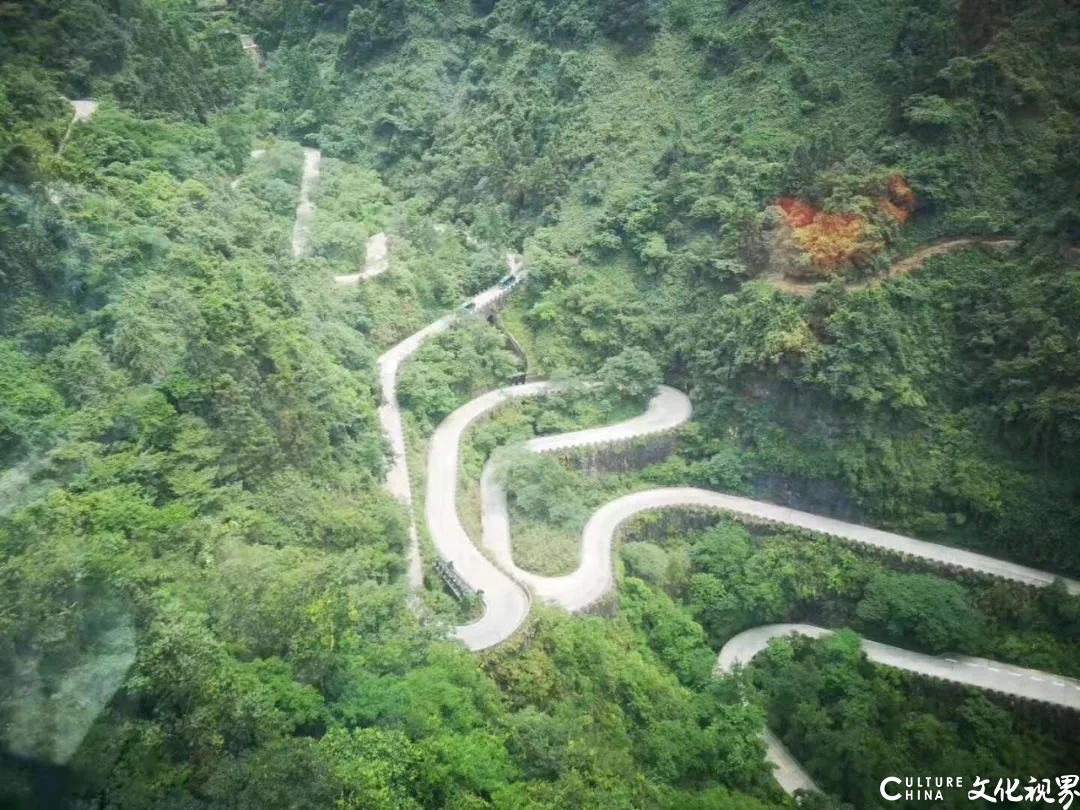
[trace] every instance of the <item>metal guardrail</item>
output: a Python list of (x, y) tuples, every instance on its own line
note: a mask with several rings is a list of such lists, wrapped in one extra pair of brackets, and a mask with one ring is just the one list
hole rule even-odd
[(450, 590), (458, 600), (471, 599), (477, 597), (480, 593), (467, 584), (454, 568), (453, 563), (437, 558), (434, 564), (435, 569)]

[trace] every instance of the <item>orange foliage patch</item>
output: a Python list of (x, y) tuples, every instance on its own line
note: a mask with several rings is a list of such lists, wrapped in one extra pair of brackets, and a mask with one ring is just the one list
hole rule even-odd
[(880, 206), (884, 212), (901, 223), (905, 223), (915, 208), (917, 200), (916, 196), (902, 175), (895, 175), (889, 179), (887, 186), (888, 198), (881, 201)]
[(885, 199), (878, 202), (879, 209), (890, 217), (904, 224), (910, 215), (910, 212), (894, 204), (891, 200)]
[(824, 269), (836, 269), (849, 262), (865, 248), (861, 241), (867, 224), (863, 218), (854, 214), (831, 214), (819, 211), (806, 202), (791, 198), (781, 198), (778, 202), (794, 232), (796, 240), (818, 266)]
[(778, 204), (784, 211), (787, 220), (791, 227), (797, 229), (803, 228), (811, 224), (819, 212), (808, 203), (794, 198), (785, 197), (779, 199)]
[[(777, 205), (782, 209), (799, 245), (806, 251), (817, 266), (823, 269), (834, 270), (850, 262), (858, 256), (881, 249), (881, 244), (869, 244), (864, 240), (868, 223), (865, 218), (856, 214), (831, 214), (820, 211), (807, 202), (794, 198), (779, 198)], [(890, 178), (887, 185), (887, 197), (879, 200), (878, 207), (887, 215), (901, 223), (905, 223), (915, 209), (917, 198), (903, 176), (898, 174)]]

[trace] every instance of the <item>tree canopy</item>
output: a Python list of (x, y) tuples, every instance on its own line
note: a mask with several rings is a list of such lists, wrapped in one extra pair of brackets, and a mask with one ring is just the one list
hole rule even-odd
[[(770, 777), (761, 734), (767, 722), (832, 796), (803, 798), (801, 807), (876, 807), (875, 777), (921, 769), (992, 774), (1067, 773), (1080, 744), (1061, 718), (871, 666), (852, 635), (776, 644), (745, 672), (714, 678), (715, 651), (736, 633), (764, 622), (805, 621), (935, 653), (954, 650), (1080, 676), (1080, 606), (1060, 585), (1036, 591), (862, 551), (801, 532), (653, 515), (622, 539), (618, 594), (584, 617), (543, 608), (511, 642), (477, 657), (446, 638), (476, 605), (452, 601), (428, 561), (422, 592), (407, 592), (408, 512), (383, 487), (390, 450), (379, 422), (376, 356), (501, 278), (507, 249), (523, 253), (528, 274), (494, 324), (470, 316), (422, 348), (399, 374), (414, 476), (429, 432), (467, 398), (529, 372), (603, 384), (509, 407), (473, 430), (461, 457), (467, 509), (482, 465), (500, 445), (636, 415), (662, 381), (690, 393), (696, 418), (646, 469), (599, 475), (600, 466), (526, 456), (507, 470), (513, 520), (526, 527), (533, 561), (572, 566), (581, 523), (606, 499), (646, 485), (704, 485), (970, 548), (1067, 575), (1080, 574), (1080, 138), (1080, 36), (1073, 9), (1054, 0), (960, 3), (758, 0), (37, 0), (0, 6), (0, 805), (39, 807), (52, 784), (79, 806), (114, 810), (239, 808), (745, 810), (793, 806)], [(323, 151), (310, 259), (293, 259), (289, 248), (305, 147)], [(388, 233), (389, 271), (366, 285), (335, 285), (332, 277), (357, 272), (373, 234)], [(70, 99), (99, 102), (90, 120), (74, 120)]]

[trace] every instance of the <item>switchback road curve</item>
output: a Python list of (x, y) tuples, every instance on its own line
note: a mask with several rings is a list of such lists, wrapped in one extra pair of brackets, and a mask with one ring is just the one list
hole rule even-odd
[[(614, 586), (611, 551), (620, 526), (641, 512), (669, 508), (703, 508), (805, 529), (864, 545), (1035, 586), (1051, 585), (1054, 575), (1000, 559), (747, 498), (696, 488), (661, 488), (632, 493), (605, 504), (591, 516), (582, 534), (580, 567), (565, 577), (546, 577), (521, 570), (513, 563), (506, 498), (497, 473), (497, 460), (488, 463), (481, 478), (483, 544), (495, 562), (487, 558), (467, 535), (457, 510), (459, 458), (463, 436), (471, 425), (508, 401), (547, 394), (555, 387), (546, 382), (536, 382), (485, 393), (456, 410), (436, 429), (429, 444), (425, 518), (436, 549), (474, 589), (482, 591), (487, 608), (479, 621), (457, 628), (457, 634), (471, 649), (481, 650), (504, 641), (524, 622), (529, 609), (528, 588), (533, 595), (573, 612), (593, 604)], [(664, 385), (642, 416), (611, 426), (534, 439), (526, 444), (528, 451), (543, 452), (618, 443), (670, 430), (690, 420), (691, 406), (686, 395)], [(1080, 582), (1066, 580), (1068, 592), (1080, 595)]]
[[(1054, 575), (1000, 559), (742, 497), (696, 488), (660, 488), (629, 494), (605, 504), (589, 518), (581, 539), (581, 561), (576, 571), (564, 577), (544, 577), (518, 568), (513, 562), (506, 491), (500, 481), (497, 456), (487, 463), (481, 477), (482, 541), (487, 556), (470, 540), (457, 511), (461, 444), (469, 427), (503, 404), (521, 398), (541, 396), (558, 388), (551, 383), (535, 382), (485, 393), (455, 411), (436, 429), (429, 446), (425, 517), (435, 547), (471, 587), (482, 593), (485, 611), (479, 620), (455, 628), (455, 634), (470, 650), (484, 650), (509, 638), (526, 620), (534, 596), (573, 612), (588, 607), (614, 587), (612, 550), (621, 525), (642, 512), (668, 508), (703, 508), (814, 531), (856, 543), (1038, 587), (1052, 584)], [(980, 688), (1080, 710), (1080, 681), (978, 658), (929, 656), (863, 639), (863, 650), (877, 663)], [(670, 430), (688, 421), (692, 412), (688, 397), (673, 388), (661, 387), (642, 416), (611, 426), (534, 439), (525, 444), (527, 451), (542, 452), (620, 443)], [(833, 631), (808, 625), (769, 625), (746, 631), (730, 640), (721, 651), (716, 669), (723, 673), (751, 659), (775, 637), (796, 634), (818, 637)], [(776, 737), (765, 731), (768, 759), (774, 764), (778, 781), (787, 792), (816, 789), (811, 779)], [(1065, 580), (1068, 593), (1080, 595), (1080, 582)]]
[[(864, 639), (861, 647), (870, 660), (876, 663), (934, 678), (970, 685), (1012, 696), (1080, 710), (1080, 681), (986, 659), (959, 655), (933, 656)], [(772, 639), (797, 635), (819, 638), (833, 634), (832, 630), (806, 624), (773, 624), (756, 627), (738, 634), (726, 643), (718, 656), (717, 671), (727, 673), (737, 666), (747, 663), (764, 650)]]
[(389, 267), (389, 248), (387, 236), (384, 232), (379, 232), (368, 239), (365, 246), (365, 262), (363, 270), (355, 273), (334, 276), (335, 284), (353, 284), (374, 278), (385, 273)]
[[(581, 562), (574, 572), (564, 577), (545, 577), (517, 568), (512, 557), (507, 501), (495, 457), (486, 465), (481, 477), (482, 541), (486, 554), (468, 537), (457, 510), (461, 444), (470, 426), (506, 402), (544, 395), (558, 388), (550, 382), (534, 382), (482, 394), (449, 415), (435, 431), (429, 445), (424, 517), (436, 550), (483, 599), (485, 611), (479, 620), (455, 628), (455, 635), (471, 650), (484, 650), (510, 638), (526, 621), (534, 597), (576, 612), (592, 604), (614, 587), (613, 548), (620, 526), (641, 512), (669, 508), (704, 508), (810, 530), (865, 545), (1039, 587), (1050, 585), (1056, 577), (1046, 572), (975, 553), (746, 498), (697, 488), (661, 488), (632, 493), (605, 504), (590, 517), (581, 537)], [(1058, 676), (982, 659), (955, 657), (936, 658), (865, 640), (862, 646), (871, 660), (921, 674), (1075, 709), (1080, 707), (1080, 683)], [(430, 337), (448, 329), (459, 315), (451, 312), (398, 344), (377, 359), (383, 400), (379, 410), (380, 423), (392, 442), (392, 462), (386, 487), (408, 507), (410, 523), (409, 581), (414, 590), (424, 587), (405, 449), (404, 429), (396, 391), (397, 375), (402, 363)], [(616, 425), (533, 439), (525, 445), (532, 452), (547, 452), (624, 442), (669, 431), (690, 420), (692, 408), (684, 393), (662, 386), (643, 415)], [(769, 625), (744, 632), (730, 640), (721, 651), (716, 671), (724, 672), (751, 659), (771, 638), (799, 633), (817, 637), (832, 631), (807, 625)], [(815, 789), (814, 783), (777, 738), (766, 730), (767, 757), (776, 767), (776, 778), (785, 790)], [(470, 299), (478, 312), (490, 308), (508, 293), (496, 286)], [(507, 255), (510, 271), (519, 272), (521, 258)], [(1080, 582), (1065, 580), (1069, 594), (1080, 594)]]
[[(932, 656), (868, 640), (862, 638), (861, 646), (868, 659), (876, 663), (930, 677), (989, 690), (1016, 697), (1043, 702), (1080, 710), (1080, 681), (985, 659), (965, 656)], [(775, 638), (797, 635), (819, 638), (832, 634), (832, 630), (805, 624), (773, 624), (756, 627), (738, 634), (726, 643), (719, 654), (716, 672), (723, 674), (731, 672), (736, 666), (748, 663)], [(817, 789), (811, 778), (777, 738), (766, 730), (765, 737), (769, 760), (775, 765), (775, 778), (789, 794), (801, 789), (813, 791)]]
[[(408, 511), (410, 543), (408, 573), (410, 586), (415, 590), (423, 588), (423, 576), (406, 454), (403, 422), (396, 390), (397, 376), (402, 363), (418, 350), (427, 339), (448, 329), (458, 316), (456, 312), (447, 315), (400, 342), (378, 358), (377, 364), (383, 400), (378, 410), (380, 424), (390, 440), (392, 455), (386, 485), (389, 492), (405, 505)], [(496, 286), (478, 294), (471, 301), (477, 311), (483, 311), (493, 306), (508, 294), (508, 290)], [(521, 260), (517, 255), (508, 253), (506, 257), (507, 265), (511, 272), (520, 272)]]

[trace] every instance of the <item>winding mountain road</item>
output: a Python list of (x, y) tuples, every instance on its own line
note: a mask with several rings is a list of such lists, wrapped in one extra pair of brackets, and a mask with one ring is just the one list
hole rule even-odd
[[(392, 455), (391, 464), (386, 483), (387, 490), (406, 506), (408, 511), (410, 543), (408, 573), (410, 586), (416, 591), (423, 588), (423, 575), (406, 454), (403, 422), (396, 390), (397, 376), (402, 363), (418, 350), (427, 339), (448, 329), (457, 318), (459, 313), (453, 312), (438, 320), (399, 343), (378, 358), (377, 363), (383, 400), (378, 410), (380, 423), (390, 440)], [(483, 311), (491, 307), (507, 295), (508, 290), (495, 286), (470, 299), (477, 311)], [(520, 256), (508, 253), (506, 259), (509, 270), (524, 278)]]
[[(573, 573), (560, 577), (545, 577), (519, 569), (513, 562), (506, 493), (499, 480), (497, 457), (488, 462), (481, 476), (482, 542), (492, 559), (487, 558), (467, 535), (457, 510), (459, 456), (463, 437), (471, 425), (508, 401), (550, 393), (555, 386), (536, 381), (483, 394), (450, 414), (433, 434), (429, 447), (425, 516), (433, 542), (443, 559), (450, 561), (469, 585), (483, 593), (487, 608), (481, 620), (457, 628), (457, 635), (472, 650), (482, 650), (504, 641), (525, 621), (530, 605), (526, 588), (535, 596), (573, 612), (593, 604), (614, 586), (611, 553), (620, 526), (641, 512), (667, 508), (697, 508), (714, 510), (834, 536), (843, 540), (1035, 586), (1049, 586), (1056, 578), (1051, 574), (1000, 559), (747, 498), (696, 488), (659, 488), (629, 494), (603, 505), (588, 521), (581, 537), (581, 563)], [(595, 445), (615, 444), (670, 430), (690, 420), (691, 406), (686, 394), (662, 386), (642, 416), (611, 426), (534, 439), (525, 445), (530, 452), (548, 452)], [(1080, 582), (1068, 580), (1065, 585), (1071, 594), (1080, 594)]]
[[(505, 641), (525, 623), (534, 596), (573, 612), (589, 607), (614, 587), (613, 550), (620, 526), (642, 512), (668, 508), (704, 508), (829, 535), (851, 542), (1041, 588), (1055, 582), (1055, 575), (1000, 559), (742, 497), (696, 488), (661, 488), (632, 493), (605, 504), (590, 517), (581, 537), (581, 562), (573, 574), (549, 578), (520, 569), (513, 562), (507, 497), (499, 472), (499, 456), (490, 459), (481, 476), (482, 551), (467, 534), (457, 510), (461, 446), (468, 428), (507, 402), (557, 391), (556, 383), (534, 382), (485, 393), (454, 411), (438, 426), (429, 443), (424, 517), (437, 552), (483, 598), (484, 612), (479, 620), (455, 628), (455, 635), (471, 650), (484, 650)], [(1080, 682), (1056, 675), (972, 657), (933, 657), (863, 639), (863, 650), (876, 663), (1023, 698), (1080, 710)], [(380, 421), (390, 438), (393, 456), (386, 487), (410, 509), (409, 583), (415, 590), (424, 586), (396, 384), (400, 365), (430, 337), (448, 329), (459, 315), (455, 312), (438, 320), (391, 348), (377, 360), (384, 400), (379, 410)], [(690, 420), (692, 408), (685, 394), (662, 385), (643, 415), (615, 425), (534, 439), (524, 445), (529, 452), (545, 452), (625, 442), (671, 430)], [(720, 652), (716, 671), (725, 672), (753, 658), (772, 638), (795, 634), (819, 637), (832, 631), (808, 625), (771, 625), (749, 630), (731, 639)], [(798, 789), (817, 790), (811, 778), (775, 736), (766, 729), (767, 758), (776, 766), (776, 779), (789, 794)], [(471, 299), (477, 311), (487, 309), (509, 292), (496, 286)], [(1080, 596), (1080, 581), (1064, 580), (1068, 593)], [(517, 271), (520, 264), (508, 255), (511, 271)]]
[[(981, 658), (955, 655), (937, 657), (863, 639), (862, 648), (869, 660), (879, 664), (943, 680), (974, 686), (1012, 696), (1080, 710), (1080, 681)], [(725, 644), (718, 656), (717, 671), (726, 674), (739, 665), (746, 664), (767, 647), (772, 639), (797, 635), (819, 638), (833, 634), (832, 630), (806, 624), (773, 624), (753, 628), (735, 636)]]
[[(510, 532), (510, 516), (498, 458), (494, 457), (487, 463), (481, 476), (482, 542), (502, 570), (516, 582), (529, 588), (536, 597), (571, 611), (578, 611), (594, 603), (614, 587), (611, 544), (615, 535), (605, 529), (611, 513), (602, 508), (595, 513), (583, 532), (581, 544), (581, 564), (572, 574), (556, 577), (540, 576), (517, 567), (513, 560)], [(525, 444), (526, 450), (539, 453), (591, 446), (619, 444), (643, 437), (667, 432), (687, 422), (692, 410), (689, 398), (683, 392), (662, 385), (643, 414), (615, 425), (532, 439)], [(498, 403), (494, 395), (529, 396), (554, 390), (549, 383), (538, 382), (512, 388), (477, 398), (458, 412), (473, 412), (476, 418)], [(488, 647), (503, 640), (494, 635), (485, 639)], [(455, 427), (448, 418), (437, 432)], [(442, 514), (442, 525), (458, 516)]]
[[(861, 646), (868, 659), (876, 663), (924, 676), (980, 688), (1011, 696), (1080, 710), (1080, 681), (1048, 673), (975, 657), (961, 656), (932, 656), (868, 640), (862, 638)], [(739, 634), (729, 640), (719, 653), (716, 673), (725, 674), (749, 662), (767, 647), (773, 639), (798, 635), (819, 638), (833, 634), (832, 630), (805, 624), (774, 624), (756, 627)], [(767, 758), (775, 767), (776, 779), (789, 794), (799, 790), (817, 791), (817, 786), (776, 736), (766, 729)]]
[[(851, 542), (1042, 588), (1056, 580), (1052, 574), (991, 557), (750, 499), (697, 488), (660, 488), (628, 494), (604, 505), (591, 516), (581, 537), (581, 563), (574, 573), (561, 577), (546, 577), (522, 570), (513, 561), (507, 500), (499, 472), (500, 458), (494, 455), (481, 475), (482, 540), (487, 556), (470, 539), (457, 512), (461, 444), (469, 427), (508, 401), (550, 393), (558, 387), (548, 382), (535, 382), (484, 393), (450, 414), (436, 430), (429, 447), (425, 517), (436, 550), (470, 586), (482, 593), (485, 611), (479, 620), (455, 628), (455, 635), (471, 650), (485, 650), (509, 638), (526, 620), (534, 596), (574, 612), (593, 604), (615, 586), (612, 552), (621, 525), (642, 512), (668, 508), (709, 509), (829, 535)], [(862, 647), (874, 662), (933, 677), (1080, 710), (1080, 681), (983, 659), (956, 656), (938, 658), (866, 640)], [(524, 446), (532, 453), (625, 442), (668, 431), (690, 420), (690, 399), (675, 389), (662, 386), (642, 416), (611, 426), (534, 439)], [(817, 638), (832, 631), (808, 625), (770, 625), (749, 630), (730, 640), (721, 650), (716, 671), (726, 672), (763, 650), (772, 638), (799, 633)], [(774, 735), (765, 731), (768, 759), (774, 764), (778, 781), (787, 792), (816, 789), (811, 778)], [(1080, 594), (1080, 582), (1064, 580), (1069, 594)]]

